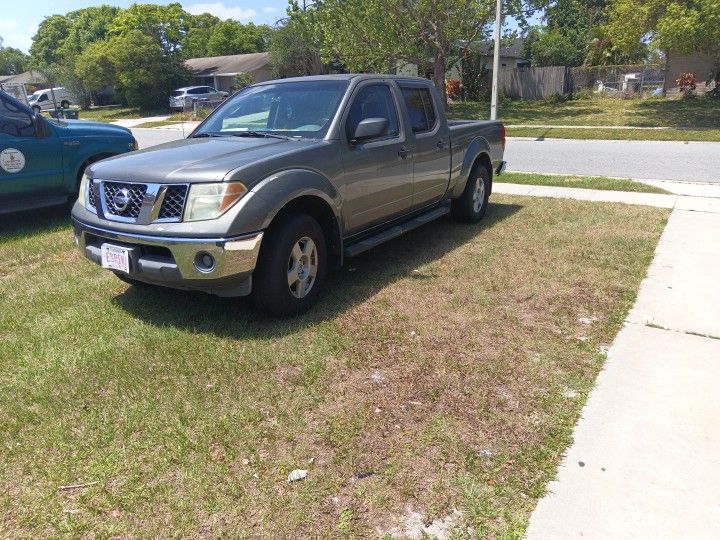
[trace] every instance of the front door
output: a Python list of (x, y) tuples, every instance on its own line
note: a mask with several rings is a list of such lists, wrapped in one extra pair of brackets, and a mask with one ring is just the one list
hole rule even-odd
[(37, 137), (36, 128), (30, 111), (18, 102), (6, 96), (0, 96), (0, 205), (7, 208), (15, 206), (18, 202), (29, 203), (33, 206), (63, 196), (63, 167), (60, 143), (51, 129), (47, 129), (47, 137)]
[(415, 141), (413, 151), (414, 177), (413, 208), (420, 208), (439, 201), (445, 193), (449, 184), (451, 163), (451, 153), (449, 139), (449, 130), (445, 122), (441, 121), (437, 113), (438, 104), (434, 102), (433, 95), (425, 85), (404, 82), (400, 84)]
[[(344, 193), (346, 224), (346, 233), (351, 234), (401, 215), (410, 209), (412, 202), (412, 159), (406, 145), (406, 137), (398, 116), (396, 97), (389, 85), (382, 83), (360, 85), (356, 91), (345, 119), (343, 135), (346, 139), (347, 148), (343, 157), (345, 173)], [(350, 143), (358, 123), (366, 118), (384, 118), (389, 121), (386, 133), (374, 139), (355, 144)]]

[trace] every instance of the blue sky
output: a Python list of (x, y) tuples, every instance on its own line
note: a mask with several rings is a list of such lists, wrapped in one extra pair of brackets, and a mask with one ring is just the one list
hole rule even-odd
[[(41, 22), (45, 17), (55, 14), (63, 14), (74, 10), (102, 4), (108, 4), (125, 7), (139, 0), (35, 0), (24, 7), (13, 10), (4, 7), (0, 8), (0, 36), (4, 41), (4, 45), (18, 48), (28, 53), (32, 38)], [(274, 24), (277, 20), (285, 16), (287, 0), (174, 0), (181, 3), (188, 12), (195, 14), (207, 12), (217, 16), (222, 19), (232, 19), (247, 22)], [(513, 21), (507, 21), (505, 28), (509, 30), (518, 27)], [(146, 3), (169, 4), (173, 0), (159, 1), (145, 0)], [(536, 16), (532, 19), (536, 24), (540, 18)], [(11, 0), (2, 0), (5, 5)]]
[[(45, 17), (55, 14), (63, 14), (74, 10), (98, 5), (107, 4), (125, 7), (139, 0), (35, 0), (16, 9), (8, 9), (9, 0), (3, 0), (0, 10), (0, 36), (4, 41), (4, 45), (15, 47), (27, 52), (39, 24)], [(222, 19), (230, 18), (244, 22), (266, 23), (271, 24), (284, 16), (288, 0), (175, 0), (183, 5), (186, 10), (192, 13), (210, 12)], [(159, 1), (141, 0), (140, 3), (169, 4), (173, 1)]]

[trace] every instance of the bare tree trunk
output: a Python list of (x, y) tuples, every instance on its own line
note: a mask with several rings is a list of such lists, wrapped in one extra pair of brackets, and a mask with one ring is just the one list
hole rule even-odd
[(447, 108), (447, 95), (445, 79), (446, 69), (445, 56), (438, 52), (435, 56), (433, 66), (433, 82), (440, 96), (445, 108)]

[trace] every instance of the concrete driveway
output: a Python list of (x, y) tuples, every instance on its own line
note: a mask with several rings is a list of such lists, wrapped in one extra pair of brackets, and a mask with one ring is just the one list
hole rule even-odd
[(720, 183), (720, 143), (639, 141), (574, 140), (562, 139), (529, 140), (511, 137), (508, 141), (505, 157), (509, 171), (624, 177), (639, 179), (675, 180), (674, 181)]

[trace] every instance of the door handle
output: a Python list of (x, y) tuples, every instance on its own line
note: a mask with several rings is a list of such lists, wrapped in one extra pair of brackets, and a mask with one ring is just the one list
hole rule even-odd
[(398, 150), (398, 154), (400, 158), (405, 159), (407, 158), (410, 152), (409, 151), (405, 146), (403, 146)]
[(444, 149), (446, 145), (445, 141), (441, 139), (439, 140), (438, 140), (436, 144), (437, 148), (442, 149)]

